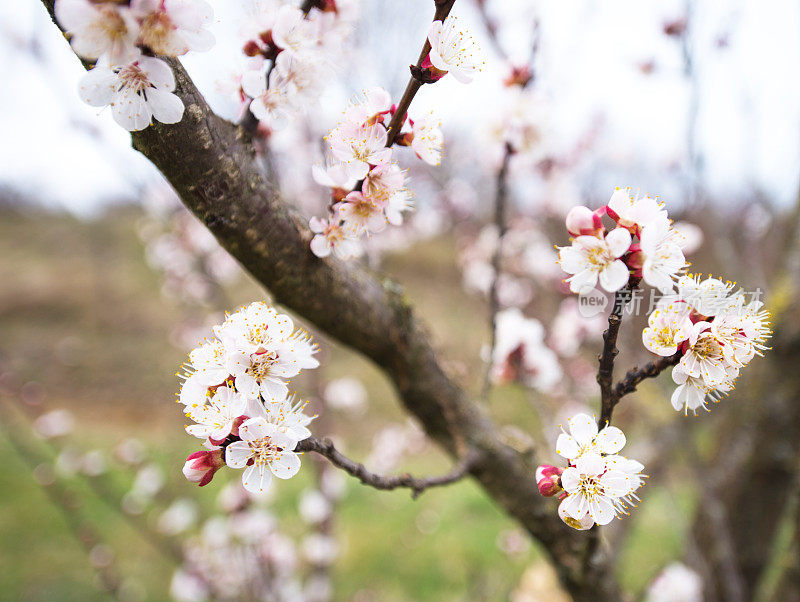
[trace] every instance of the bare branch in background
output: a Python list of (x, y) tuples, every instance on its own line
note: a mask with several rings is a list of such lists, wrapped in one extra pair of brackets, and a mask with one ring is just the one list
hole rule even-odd
[(315, 437), (311, 437), (298, 443), (295, 451), (299, 452), (312, 451), (325, 457), (334, 465), (360, 480), (364, 484), (380, 490), (391, 490), (399, 488), (407, 488), (412, 490), (412, 497), (416, 498), (428, 488), (443, 486), (459, 481), (466, 477), (477, 459), (477, 454), (470, 453), (459, 461), (453, 469), (445, 475), (432, 477), (413, 477), (407, 474), (396, 476), (386, 476), (370, 472), (365, 466), (348, 458), (338, 451), (329, 439), (320, 440)]

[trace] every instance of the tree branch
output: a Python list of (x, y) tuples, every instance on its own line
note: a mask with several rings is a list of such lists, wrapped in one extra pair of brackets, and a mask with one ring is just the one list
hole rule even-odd
[(617, 382), (613, 389), (612, 404), (612, 410), (622, 397), (635, 391), (638, 385), (648, 378), (655, 378), (663, 371), (669, 367), (677, 365), (681, 357), (680, 352), (667, 357), (660, 357), (641, 368), (637, 366), (628, 371), (625, 376), (621, 381)]
[(442, 476), (432, 477), (416, 478), (406, 474), (398, 476), (385, 476), (370, 472), (365, 466), (346, 457), (337, 450), (331, 440), (327, 439), (319, 440), (312, 436), (300, 442), (295, 450), (299, 452), (312, 451), (325, 457), (334, 465), (360, 480), (364, 484), (382, 490), (391, 490), (399, 488), (408, 488), (412, 490), (412, 497), (415, 499), (428, 488), (447, 485), (458, 481), (466, 477), (477, 459), (477, 454), (471, 452), (464, 456), (450, 472)]
[[(619, 600), (619, 591), (612, 572), (605, 566), (585, 577), (579, 559), (585, 535), (562, 524), (550, 503), (540, 496), (535, 479), (536, 460), (528, 451), (514, 448), (484, 411), (446, 373), (430, 343), (428, 331), (417, 318), (398, 284), (333, 258), (319, 259), (309, 249), (311, 234), (302, 218), (282, 200), (275, 186), (265, 176), (255, 159), (252, 142), (244, 130), (215, 115), (178, 61), (166, 59), (176, 76), (176, 93), (187, 107), (181, 123), (170, 125), (158, 123), (132, 135), (133, 147), (147, 157), (167, 178), (183, 202), (212, 232), (222, 246), (273, 294), (273, 298), (321, 330), (376, 362), (393, 382), (406, 410), (418, 419), (428, 435), (453, 456), (460, 456), (456, 448), (459, 441), (477, 457), (470, 471), (493, 499), (535, 537), (554, 559), (561, 579), (575, 600)], [(437, 14), (452, 7), (452, 0), (437, 6)], [(53, 0), (41, 0), (52, 10)]]
[(486, 402), (491, 386), (491, 373), (493, 357), (497, 342), (497, 317), (500, 310), (499, 291), (499, 283), (501, 272), (502, 248), (503, 239), (508, 229), (506, 210), (508, 195), (507, 179), (510, 162), (514, 152), (510, 144), (506, 142), (502, 163), (496, 178), (496, 189), (493, 222), (497, 231), (497, 240), (491, 260), (493, 272), (489, 293), (489, 306), (491, 335), (489, 361), (486, 371), (482, 392), (482, 396)]
[(599, 421), (600, 428), (605, 427), (610, 421), (617, 401), (612, 387), (614, 362), (618, 352), (616, 344), (622, 320), (622, 314), (624, 307), (631, 298), (631, 291), (639, 284), (632, 281), (629, 285), (615, 293), (614, 305), (608, 319), (608, 328), (603, 334), (604, 347), (602, 352), (598, 357), (599, 364), (597, 378), (601, 391), (601, 415)]
[[(424, 82), (420, 77), (419, 71), (422, 63), (430, 51), (431, 47), (426, 35), (426, 39), (419, 57), (416, 63), (410, 67), (412, 74), (406, 87), (402, 97), (387, 127), (388, 135), (386, 147), (391, 147), (399, 134), (406, 117), (409, 108), (416, 94)], [(448, 16), (456, 0), (435, 0), (436, 9), (432, 21), (443, 20)]]

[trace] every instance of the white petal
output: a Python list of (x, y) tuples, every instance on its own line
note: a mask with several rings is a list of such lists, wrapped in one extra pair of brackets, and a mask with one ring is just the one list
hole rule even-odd
[(579, 446), (572, 437), (562, 432), (558, 437), (556, 445), (556, 450), (559, 455), (567, 459), (575, 459), (579, 454)]
[(96, 67), (84, 75), (80, 80), (79, 85), (79, 96), (83, 101), (91, 106), (98, 107), (104, 107), (111, 103), (117, 86), (118, 80), (117, 75), (110, 69), (103, 67)]
[(600, 272), (599, 279), (601, 285), (607, 292), (615, 292), (621, 289), (628, 283), (629, 277), (629, 269), (622, 261), (616, 260)]
[(245, 467), (248, 461), (252, 456), (252, 451), (249, 445), (242, 441), (237, 441), (230, 444), (226, 447), (225, 458), (225, 462), (229, 467), (239, 469)]
[(272, 480), (272, 476), (270, 472), (264, 464), (257, 465), (255, 464), (246, 468), (242, 476), (242, 482), (245, 489), (252, 493), (260, 493), (267, 490)]
[(611, 454), (615, 454), (623, 448), (626, 442), (626, 438), (622, 431), (618, 428), (613, 426), (607, 426), (598, 434), (595, 440), (595, 443), (602, 453)]
[(598, 432), (598, 428), (597, 424), (593, 418), (587, 414), (579, 413), (568, 420), (570, 433), (580, 446), (586, 445), (592, 441)]
[(618, 227), (608, 234), (605, 239), (606, 244), (614, 257), (619, 257), (626, 253), (631, 244), (631, 234), (627, 229)]
[(298, 473), (301, 466), (301, 462), (299, 456), (292, 452), (285, 452), (280, 454), (277, 459), (270, 463), (270, 468), (275, 476), (282, 479), (289, 479)]
[(141, 57), (138, 61), (140, 67), (146, 74), (150, 83), (157, 88), (167, 91), (171, 91), (175, 89), (175, 81), (173, 72), (167, 63), (162, 60), (150, 57)]
[(152, 88), (147, 91), (148, 101), (154, 117), (159, 121), (166, 124), (178, 123), (182, 118), (184, 110), (184, 105), (180, 98), (169, 92)]
[(149, 107), (147, 103), (141, 95), (131, 92), (127, 92), (120, 94), (116, 94), (112, 103), (112, 115), (115, 121), (124, 128), (129, 131), (138, 131), (144, 129), (149, 126), (152, 115)]

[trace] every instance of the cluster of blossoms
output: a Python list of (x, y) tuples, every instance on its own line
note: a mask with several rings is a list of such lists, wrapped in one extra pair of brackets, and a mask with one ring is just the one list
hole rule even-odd
[(645, 468), (640, 462), (618, 455), (627, 441), (622, 431), (610, 425), (599, 431), (596, 421), (588, 414), (577, 414), (568, 421), (569, 432), (563, 431), (556, 442), (556, 453), (569, 461), (566, 468), (544, 465), (537, 469), (536, 478), (540, 493), (545, 497), (558, 496), (560, 500), (558, 515), (568, 525), (579, 530), (589, 529), (596, 524), (605, 525), (621, 514), (627, 514), (626, 509), (638, 499), (636, 492), (642, 484), (645, 476), (640, 473)]
[[(559, 248), (559, 262), (563, 270), (571, 275), (567, 280), (573, 293), (588, 292), (598, 284), (608, 292), (616, 292), (628, 285), (631, 278), (642, 279), (665, 294), (673, 290), (676, 278), (686, 270), (687, 264), (682, 247), (685, 241), (681, 233), (673, 227), (661, 202), (649, 196), (639, 198), (628, 189), (617, 188), (608, 204), (593, 212), (585, 206), (577, 206), (570, 210), (566, 219), (567, 230), (574, 238), (571, 246)], [(606, 214), (617, 223), (613, 230), (607, 232), (601, 219)]]
[[(441, 160), (443, 137), (438, 121), (429, 115), (414, 120), (407, 117), (403, 109), (392, 103), (391, 97), (382, 87), (364, 91), (364, 97), (344, 111), (344, 118), (326, 137), (329, 154), (325, 167), (316, 166), (313, 171), (314, 181), (331, 189), (331, 199), (328, 218), (323, 219), (315, 217), (310, 220), (310, 227), (315, 234), (311, 244), (312, 253), (323, 258), (333, 253), (344, 260), (361, 254), (360, 238), (382, 231), (389, 224), (398, 226), (403, 223), (403, 213), (412, 208), (411, 195), (406, 186), (406, 173), (392, 158), (392, 145), (410, 146), (419, 158), (431, 165), (438, 165)], [(421, 65), (423, 81), (434, 82), (450, 72), (460, 81), (468, 82), (479, 68), (475, 59), (478, 53), (475, 43), (469, 34), (459, 30), (455, 17), (450, 16), (444, 22), (435, 21), (429, 30), (430, 52)], [(398, 111), (402, 111), (394, 135), (388, 127)], [(403, 130), (406, 120), (410, 129)]]
[(213, 328), (214, 336), (190, 352), (179, 400), (187, 417), (195, 423), (185, 427), (188, 433), (204, 441), (204, 450), (193, 453), (187, 459), (183, 471), (187, 479), (205, 486), (222, 465), (244, 470), (242, 481), (248, 492), (265, 491), (273, 475), (284, 480), (294, 476), (300, 468), (300, 459), (294, 451), (298, 442), (311, 436), (307, 426), (313, 419), (302, 412), (303, 405), (289, 395), (286, 379), (296, 376), (302, 369), (318, 367), (318, 362), (313, 356), (318, 349), (305, 331), (296, 329), (290, 317), (261, 302), (255, 302), (228, 315), (224, 323)]
[(81, 79), (78, 90), (83, 101), (94, 107), (110, 106), (114, 121), (131, 132), (147, 128), (153, 119), (169, 124), (180, 122), (184, 111), (183, 103), (173, 92), (176, 86), (174, 76), (168, 64), (153, 55), (176, 57), (191, 51), (207, 51), (215, 44), (214, 36), (206, 29), (214, 15), (209, 4), (203, 0), (133, 0), (129, 2), (86, 0), (55, 0), (55, 13), (59, 22), (69, 35), (73, 50), (86, 61), (96, 61), (96, 66)]
[(357, 1), (320, 1), (306, 13), (295, 5), (275, 0), (261, 0), (256, 3), (252, 20), (245, 25), (243, 52), (247, 59), (247, 68), (241, 76), (239, 94), (244, 106), (267, 128), (274, 130), (283, 128), (292, 116), (315, 104), (332, 71), (331, 57), (335, 48), (343, 41), (349, 29), (348, 25), (357, 9)]
[(750, 299), (740, 290), (733, 291), (735, 284), (710, 277), (703, 280), (700, 275), (685, 275), (678, 280), (677, 291), (661, 298), (642, 334), (644, 344), (652, 353), (664, 357), (679, 356), (679, 361), (671, 373), (677, 386), (670, 400), (676, 411), (695, 412), (699, 408), (707, 409), (708, 400), (716, 401), (732, 390), (740, 369), (747, 365), (755, 355), (761, 355), (771, 334), (769, 312), (763, 308), (763, 303), (757, 298)]

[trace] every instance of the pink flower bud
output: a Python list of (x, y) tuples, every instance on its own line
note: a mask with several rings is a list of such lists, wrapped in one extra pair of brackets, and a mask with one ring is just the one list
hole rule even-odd
[(560, 481), (560, 477), (564, 469), (549, 465), (542, 465), (537, 468), (536, 473), (537, 484), (541, 495), (546, 497), (550, 497), (555, 495), (562, 491)]
[(224, 465), (223, 451), (220, 447), (215, 449), (198, 451), (190, 454), (187, 458), (182, 471), (184, 475), (190, 482), (197, 483), (202, 487), (211, 481), (216, 471)]
[(597, 229), (593, 212), (588, 208), (584, 206), (576, 206), (571, 209), (567, 215), (566, 220), (566, 227), (569, 233), (574, 236), (585, 235), (590, 235), (596, 233)]

